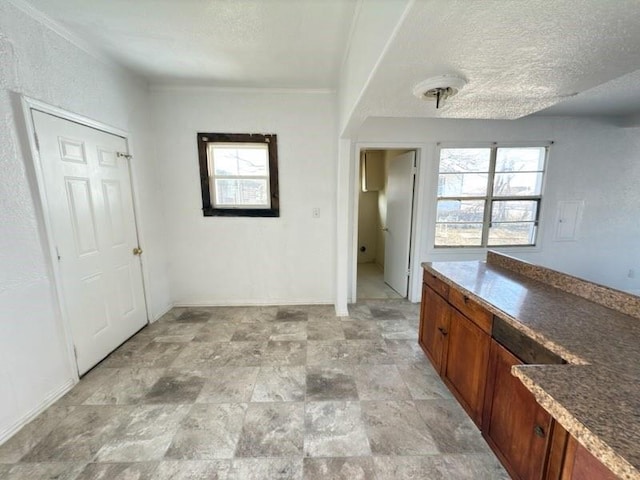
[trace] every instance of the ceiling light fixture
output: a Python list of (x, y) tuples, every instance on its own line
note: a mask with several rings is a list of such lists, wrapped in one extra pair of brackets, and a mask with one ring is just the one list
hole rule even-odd
[(457, 94), (467, 83), (464, 79), (454, 75), (441, 75), (443, 76), (434, 77), (421, 82), (414, 87), (413, 92), (414, 96), (423, 100), (436, 100), (436, 110), (449, 98)]

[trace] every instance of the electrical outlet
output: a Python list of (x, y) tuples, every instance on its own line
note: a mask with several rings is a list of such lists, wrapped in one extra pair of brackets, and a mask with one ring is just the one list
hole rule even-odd
[(628, 274), (628, 278), (633, 279), (636, 277), (636, 273), (634, 269), (629, 269)]
[(318, 208), (313, 208), (312, 211), (312, 218), (320, 218), (320, 209)]

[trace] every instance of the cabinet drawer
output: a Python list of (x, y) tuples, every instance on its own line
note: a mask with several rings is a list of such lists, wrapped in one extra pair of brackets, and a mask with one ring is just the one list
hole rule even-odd
[(492, 327), (492, 315), (480, 305), (458, 290), (451, 288), (448, 297), (450, 303), (471, 320), (486, 333), (490, 334)]
[(441, 280), (431, 273), (425, 270), (423, 276), (423, 282), (429, 286), (437, 293), (447, 300), (449, 291), (449, 285)]

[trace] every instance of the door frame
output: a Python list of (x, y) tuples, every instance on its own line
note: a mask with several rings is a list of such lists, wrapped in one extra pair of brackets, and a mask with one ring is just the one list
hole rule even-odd
[[(36, 208), (41, 211), (44, 240), (46, 244), (48, 266), (52, 277), (57, 311), (64, 338), (74, 383), (79, 382), (79, 372), (74, 350), (73, 337), (62, 287), (62, 279), (53, 232), (50, 205), (46, 194), (45, 181), (40, 154), (36, 139), (36, 131), (31, 111), (38, 111), (50, 115), (125, 139), (128, 155), (133, 155), (130, 138), (130, 134), (126, 131), (23, 95), (20, 96), (29, 149), (29, 155), (35, 176), (35, 185), (37, 192)], [(143, 236), (139, 226), (140, 213), (139, 200), (136, 187), (138, 183), (130, 161), (129, 168), (136, 235), (139, 244), (144, 244)], [(150, 299), (147, 286), (149, 282), (149, 273), (145, 261), (140, 256), (144, 301), (144, 309), (148, 324), (150, 323), (149, 312)]]
[(349, 303), (355, 303), (357, 299), (357, 263), (358, 241), (359, 197), (361, 166), (360, 160), (362, 151), (374, 149), (387, 150), (412, 150), (416, 152), (416, 171), (414, 185), (410, 243), (410, 272), (408, 282), (408, 294), (407, 299), (412, 302), (420, 301), (421, 292), (416, 289), (416, 279), (421, 280), (421, 262), (419, 253), (422, 239), (422, 222), (424, 211), (421, 187), (426, 170), (425, 165), (427, 161), (424, 143), (360, 142), (355, 145), (355, 158), (352, 164), (352, 178), (350, 195), (353, 209), (351, 213), (352, 223), (351, 227), (350, 270), (350, 294), (348, 298)]

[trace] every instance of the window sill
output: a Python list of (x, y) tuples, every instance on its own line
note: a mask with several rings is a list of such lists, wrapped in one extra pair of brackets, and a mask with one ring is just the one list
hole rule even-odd
[(215, 208), (210, 208), (202, 210), (205, 217), (217, 216), (224, 217), (279, 217), (279, 209), (245, 209), (235, 208), (227, 209)]

